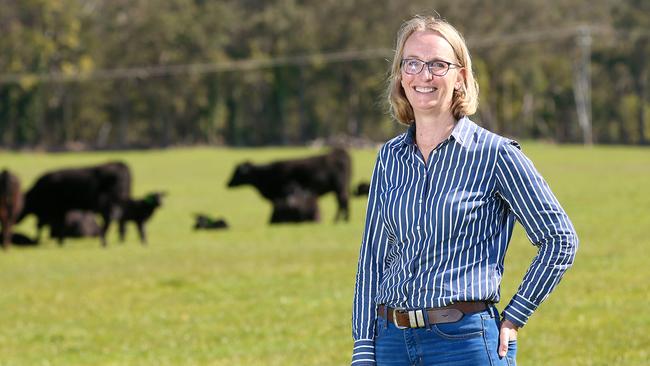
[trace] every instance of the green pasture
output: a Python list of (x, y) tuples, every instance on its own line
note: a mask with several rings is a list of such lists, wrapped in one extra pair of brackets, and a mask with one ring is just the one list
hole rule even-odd
[[(0, 152), (0, 168), (7, 167), (18, 173), (26, 189), (45, 170), (123, 159), (130, 164), (133, 173), (135, 197), (161, 188), (169, 193), (163, 208), (155, 214), (148, 226), (150, 245), (140, 246), (134, 226), (129, 228), (125, 244), (118, 244), (116, 227), (111, 228), (108, 248), (101, 248), (98, 240), (68, 240), (62, 248), (49, 239), (36, 248), (14, 248), (0, 255), (0, 365), (347, 365), (351, 354), (350, 314), (357, 257), (365, 212), (365, 198), (352, 199), (350, 222), (334, 224), (335, 200), (331, 194), (320, 199), (323, 222), (316, 224), (268, 226), (270, 207), (253, 188), (226, 189), (226, 183), (235, 165), (247, 159), (257, 162), (319, 153), (309, 148), (236, 149), (186, 148), (154, 151), (44, 154)], [(650, 255), (650, 152), (649, 148), (558, 146), (528, 142), (522, 145), (549, 183), (574, 222), (581, 240), (576, 263), (550, 298), (539, 309), (520, 333), (519, 365), (650, 365)], [(502, 307), (514, 292), (535, 251), (518, 227), (507, 256)], [(226, 218), (231, 227), (228, 231), (193, 232), (193, 215), (196, 211)], [(376, 149), (353, 151), (353, 184), (370, 176)], [(18, 230), (33, 235), (35, 222), (32, 217), (19, 225)]]

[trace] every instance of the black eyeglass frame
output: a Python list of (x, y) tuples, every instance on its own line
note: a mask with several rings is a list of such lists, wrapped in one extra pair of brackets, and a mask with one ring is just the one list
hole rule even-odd
[[(423, 70), (425, 65), (426, 65), (430, 74), (441, 77), (446, 75), (450, 69), (455, 68), (463, 68), (463, 66), (447, 61), (442, 60), (438, 60), (424, 61), (417, 58), (405, 58), (401, 60), (400, 67), (406, 74), (412, 75), (416, 75), (420, 74)], [(404, 68), (404, 64), (408, 61), (419, 61), (421, 66), (419, 70), (415, 73), (410, 73)], [(447, 67), (443, 73), (433, 73), (432, 66), (436, 63), (443, 63), (447, 65)]]

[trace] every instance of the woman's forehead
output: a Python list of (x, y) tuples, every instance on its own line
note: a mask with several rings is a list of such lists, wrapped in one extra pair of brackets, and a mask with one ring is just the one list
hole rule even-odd
[(440, 58), (447, 60), (451, 60), (455, 59), (453, 48), (446, 39), (441, 36), (438, 32), (427, 30), (423, 31), (417, 31), (409, 36), (405, 43), (403, 53), (403, 57), (415, 57), (420, 58), (426, 61), (433, 59)]

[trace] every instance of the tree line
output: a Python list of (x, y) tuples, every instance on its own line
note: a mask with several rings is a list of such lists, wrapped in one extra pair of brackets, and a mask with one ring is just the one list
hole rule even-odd
[[(479, 110), (475, 120), (494, 131), (519, 138), (538, 138), (562, 142), (582, 142), (585, 136), (580, 113), (589, 113), (590, 139), (597, 143), (646, 144), (650, 137), (648, 87), (650, 51), (650, 3), (644, 0), (489, 1), (469, 0), (407, 1), (333, 0), (0, 0), (0, 113), (0, 146), (7, 148), (129, 148), (166, 146), (180, 144), (223, 144), (233, 146), (303, 144), (318, 138), (345, 136), (381, 141), (402, 130), (387, 114), (384, 92), (395, 34), (402, 21), (417, 13), (430, 14), (435, 10), (466, 36), (481, 89)], [(579, 77), (587, 72), (590, 76), (587, 90)]]

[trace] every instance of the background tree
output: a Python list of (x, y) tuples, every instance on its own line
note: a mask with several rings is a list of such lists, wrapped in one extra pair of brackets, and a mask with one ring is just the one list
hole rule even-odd
[(554, 3), (532, 0), (514, 3), (503, 0), (384, 1), (381, 6), (369, 0), (236, 0), (25, 0), (0, 1), (0, 144), (5, 147), (88, 148), (122, 148), (204, 143), (236, 145), (301, 144), (317, 139), (343, 135), (381, 141), (402, 129), (388, 117), (384, 91), (396, 31), (403, 20), (416, 13), (429, 14), (435, 9), (467, 36), (481, 90), (477, 121), (494, 131), (521, 138), (543, 138), (561, 142), (580, 142), (582, 138), (576, 115), (575, 82), (578, 27), (588, 26), (591, 34), (592, 125), (595, 142), (645, 144), (648, 140), (648, 44), (650, 12), (646, 1), (573, 0)]

